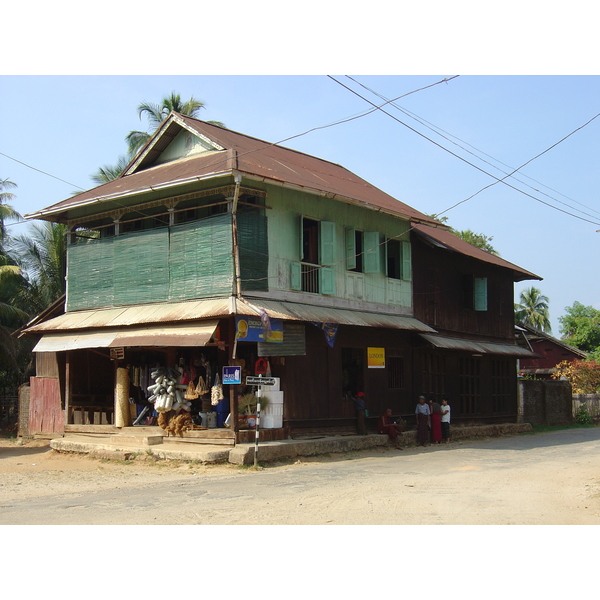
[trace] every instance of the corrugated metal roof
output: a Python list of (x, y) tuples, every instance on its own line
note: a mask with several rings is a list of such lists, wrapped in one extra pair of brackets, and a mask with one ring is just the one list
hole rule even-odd
[(204, 321), (199, 323), (191, 324), (162, 325), (158, 327), (135, 327), (124, 330), (118, 329), (107, 329), (100, 331), (46, 333), (34, 348), (33, 352), (54, 352), (89, 348), (112, 347), (127, 347), (188, 346), (192, 347), (205, 345), (211, 338), (219, 321)]
[[(55, 219), (69, 209), (155, 189), (172, 187), (178, 182), (184, 182), (219, 174), (229, 174), (235, 169), (251, 177), (281, 185), (288, 184), (343, 201), (350, 201), (375, 210), (382, 210), (419, 221), (434, 223), (432, 218), (397, 200), (341, 166), (334, 163), (194, 119), (173, 113), (170, 118), (157, 132), (153, 142), (157, 150), (160, 146), (160, 135), (171, 136), (173, 127), (181, 127), (171, 121), (180, 121), (189, 129), (215, 142), (226, 150), (178, 160), (157, 166), (149, 166), (155, 153), (149, 152), (149, 146), (142, 150), (140, 156), (146, 151), (146, 157), (139, 162), (138, 170), (127, 174), (107, 183), (72, 197), (41, 211), (29, 214), (27, 218)], [(130, 165), (136, 165), (137, 157)]]
[(109, 347), (115, 336), (115, 332), (111, 331), (96, 331), (92, 332), (83, 332), (51, 333), (45, 334), (33, 349), (33, 352), (56, 352), (89, 348)]
[(258, 315), (263, 308), (271, 318), (304, 322), (324, 322), (367, 327), (391, 328), (427, 332), (435, 332), (435, 330), (412, 317), (379, 313), (366, 312), (270, 300), (256, 299), (241, 301), (232, 298), (224, 298), (172, 303), (153, 304), (70, 312), (26, 329), (26, 333), (44, 334), (48, 332), (62, 332), (121, 327), (126, 328), (143, 324), (165, 324), (229, 316), (233, 314)]
[[(248, 303), (257, 309), (264, 309), (270, 317), (304, 322), (335, 323), (355, 326), (389, 328), (427, 332), (435, 332), (435, 330), (414, 318), (409, 316), (403, 316), (325, 307), (295, 303), (256, 299), (252, 299)], [(252, 311), (252, 307), (246, 306), (241, 302), (237, 302), (238, 314), (257, 314), (258, 310)]]
[(583, 358), (587, 358), (587, 353), (560, 340), (544, 332), (523, 323), (520, 323), (514, 327), (530, 345), (533, 343), (545, 341), (565, 349), (572, 353), (577, 355)]
[(522, 347), (515, 344), (499, 344), (495, 343), (446, 337), (440, 335), (420, 334), (421, 337), (434, 346), (438, 348), (484, 354), (502, 355), (529, 358), (536, 357), (534, 353)]
[(148, 323), (170, 323), (226, 316), (231, 314), (231, 307), (229, 298), (214, 299), (184, 302), (141, 305), (125, 307), (90, 310), (70, 312), (27, 329), (26, 333), (42, 333), (52, 331), (62, 331), (114, 327), (124, 327)]
[(412, 224), (412, 228), (417, 235), (435, 245), (491, 264), (513, 270), (515, 282), (530, 279), (534, 279), (541, 280), (541, 277), (530, 272), (501, 258), (474, 246), (466, 242), (448, 230), (421, 224)]

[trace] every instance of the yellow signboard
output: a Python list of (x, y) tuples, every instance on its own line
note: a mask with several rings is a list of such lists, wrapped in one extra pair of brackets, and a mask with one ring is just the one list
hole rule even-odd
[(367, 347), (367, 364), (368, 368), (385, 368), (385, 349), (383, 348)]

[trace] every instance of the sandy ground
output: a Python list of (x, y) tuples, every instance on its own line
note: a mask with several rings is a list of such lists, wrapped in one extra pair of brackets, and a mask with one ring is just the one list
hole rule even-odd
[(600, 525), (600, 427), (454, 443), (446, 447), (410, 448), (402, 452), (385, 448), (346, 454), (296, 459), (256, 470), (230, 465), (205, 465), (153, 460), (109, 461), (56, 452), (44, 441), (32, 441), (20, 446), (15, 440), (0, 440), (0, 524), (199, 525), (447, 525)]
[(75, 491), (79, 493), (94, 491), (117, 487), (121, 484), (131, 484), (134, 480), (141, 485), (150, 484), (156, 481), (164, 482), (169, 479), (178, 479), (183, 474), (222, 474), (239, 470), (235, 465), (208, 465), (192, 464), (175, 461), (165, 461), (145, 460), (141, 457), (134, 461), (107, 460), (89, 457), (83, 454), (61, 453), (50, 448), (49, 440), (33, 440), (21, 441), (14, 438), (0, 438), (0, 501), (9, 501), (15, 498), (27, 498), (67, 493)]

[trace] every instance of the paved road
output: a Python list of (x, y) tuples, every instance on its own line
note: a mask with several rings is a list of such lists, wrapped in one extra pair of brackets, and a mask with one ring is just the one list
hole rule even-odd
[(328, 460), (302, 460), (293, 464), (268, 467), (259, 471), (236, 469), (199, 473), (192, 470), (156, 475), (150, 480), (141, 475), (95, 490), (72, 488), (20, 499), (9, 482), (0, 486), (0, 524), (316, 524), (389, 524), (408, 525), (431, 524), (600, 524), (600, 427), (486, 440), (403, 451), (385, 450), (357, 453)]

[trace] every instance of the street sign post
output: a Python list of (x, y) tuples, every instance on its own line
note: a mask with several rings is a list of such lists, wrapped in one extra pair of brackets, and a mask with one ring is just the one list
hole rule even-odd
[(255, 431), (255, 441), (254, 462), (254, 466), (258, 466), (258, 449), (259, 437), (260, 415), (261, 406), (260, 402), (261, 394), (261, 386), (271, 386), (275, 385), (277, 381), (276, 378), (259, 376), (246, 376), (246, 385), (259, 386), (257, 392), (257, 419)]
[(276, 384), (277, 380), (273, 377), (251, 376), (246, 376), (246, 385), (261, 385), (272, 386)]

